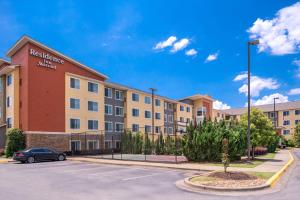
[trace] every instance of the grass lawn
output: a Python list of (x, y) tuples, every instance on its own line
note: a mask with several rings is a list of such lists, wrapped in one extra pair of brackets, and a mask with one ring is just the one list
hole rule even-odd
[[(230, 163), (230, 165), (229, 167), (247, 168), (253, 168), (263, 163), (264, 162), (266, 162), (262, 159), (273, 159), (275, 157), (276, 153), (269, 153), (264, 155), (258, 156), (256, 156), (256, 159), (252, 160), (252, 162), (251, 163), (247, 163), (244, 161), (234, 162)], [(221, 163), (209, 163), (209, 165), (218, 166), (223, 166), (223, 164)]]
[(247, 173), (258, 177), (262, 179), (267, 180), (272, 177), (275, 173), (273, 172), (247, 172)]

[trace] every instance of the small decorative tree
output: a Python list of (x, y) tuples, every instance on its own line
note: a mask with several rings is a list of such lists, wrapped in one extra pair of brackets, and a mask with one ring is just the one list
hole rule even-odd
[(224, 171), (226, 174), (227, 170), (227, 169), (229, 166), (230, 161), (229, 156), (228, 149), (229, 151), (228, 139), (224, 138), (222, 141), (222, 162), (224, 167)]
[(13, 153), (17, 151), (22, 150), (25, 148), (25, 137), (20, 129), (10, 129), (8, 132), (7, 136), (7, 140), (6, 149), (5, 151), (6, 157), (10, 157), (14, 154)]
[(296, 126), (294, 135), (294, 139), (295, 145), (296, 147), (300, 147), (300, 124), (299, 122)]

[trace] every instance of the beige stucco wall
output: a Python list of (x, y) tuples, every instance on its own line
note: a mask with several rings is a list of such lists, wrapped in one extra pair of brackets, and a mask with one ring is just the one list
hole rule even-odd
[[(131, 131), (132, 125), (133, 124), (139, 124), (140, 130), (140, 132), (144, 132), (144, 129), (145, 125), (152, 126), (152, 115), (153, 117), (152, 108), (152, 101), (151, 104), (146, 104), (144, 100), (145, 96), (151, 97), (151, 101), (152, 99), (151, 94), (149, 94), (134, 90), (128, 90), (126, 93), (126, 97), (125, 110), (126, 114), (125, 123), (125, 128), (130, 129)], [(164, 118), (164, 102), (163, 98), (155, 96), (154, 100), (155, 99), (159, 99), (160, 101), (160, 106), (158, 106), (154, 105), (154, 113), (160, 113), (161, 117), (160, 121), (156, 119), (154, 121), (154, 126), (161, 126), (163, 132)], [(132, 109), (134, 108), (139, 109), (139, 117), (133, 117), (132, 114)], [(139, 94), (139, 100), (138, 102), (134, 101), (132, 101), (132, 93), (135, 93)], [(151, 112), (151, 118), (145, 118), (145, 112), (146, 110)]]
[[(88, 128), (88, 120), (98, 120), (98, 129), (104, 131), (104, 87), (103, 82), (88, 78), (72, 74), (67, 73), (65, 77), (65, 127), (67, 133), (73, 133), (89, 131)], [(70, 98), (80, 99), (80, 109), (70, 109)], [(80, 119), (80, 129), (70, 129), (70, 118)], [(80, 89), (70, 88), (70, 77), (76, 78), (80, 80)], [(98, 83), (98, 93), (90, 92), (88, 90), (88, 82)], [(98, 102), (98, 111), (88, 111), (88, 101)]]
[[(180, 117), (183, 117), (184, 118), (184, 122), (186, 122), (187, 118), (190, 119), (191, 122), (193, 118), (193, 107), (190, 105), (184, 103), (178, 102), (176, 108), (176, 118), (179, 123), (180, 121)], [(184, 111), (182, 111), (180, 110), (180, 106), (183, 106), (184, 107)], [(191, 108), (190, 109), (190, 112), (187, 112), (187, 107)]]
[(12, 75), (12, 84), (8, 86), (6, 85), (6, 97), (10, 97), (11, 99), (11, 106), (9, 107), (7, 107), (7, 102), (5, 102), (6, 108), (6, 119), (9, 118), (13, 119), (12, 120), (12, 128), (19, 128), (19, 68), (17, 67), (11, 72), (6, 75)]
[(212, 112), (212, 120), (214, 121), (215, 120), (219, 121), (224, 120), (226, 115), (224, 111), (220, 110), (213, 109)]

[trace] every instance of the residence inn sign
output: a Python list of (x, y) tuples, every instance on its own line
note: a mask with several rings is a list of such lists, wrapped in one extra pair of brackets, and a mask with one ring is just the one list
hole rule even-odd
[(42, 60), (38, 61), (37, 66), (45, 67), (53, 69), (56, 69), (56, 65), (53, 63), (64, 64), (64, 60), (61, 59), (50, 55), (50, 54), (42, 52), (37, 51), (33, 49), (30, 49), (30, 55), (37, 57), (42, 58)]

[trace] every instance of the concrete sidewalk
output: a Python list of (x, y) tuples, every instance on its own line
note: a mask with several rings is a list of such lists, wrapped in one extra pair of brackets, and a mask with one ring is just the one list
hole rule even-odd
[[(223, 166), (218, 166), (196, 163), (180, 163), (182, 164), (165, 163), (145, 162), (137, 161), (119, 160), (103, 159), (95, 156), (93, 157), (69, 157), (68, 160), (76, 161), (89, 162), (97, 163), (102, 164), (127, 165), (132, 165), (150, 167), (159, 167), (175, 169), (191, 170), (210, 171), (219, 170), (223, 170)], [(289, 150), (280, 150), (273, 159), (264, 159), (268, 161), (266, 161), (260, 165), (253, 168), (245, 168), (229, 167), (228, 170), (231, 171), (239, 171), (272, 172), (276, 172), (280, 170), (290, 159)]]

